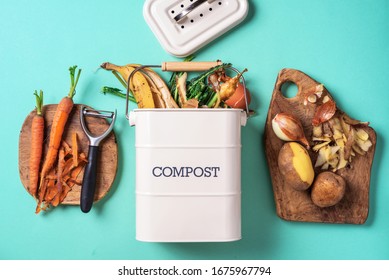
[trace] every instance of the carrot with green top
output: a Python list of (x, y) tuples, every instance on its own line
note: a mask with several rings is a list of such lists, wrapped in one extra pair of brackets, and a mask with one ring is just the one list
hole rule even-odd
[(41, 163), (43, 146), (44, 132), (44, 125), (45, 127), (44, 119), (42, 115), (43, 97), (43, 92), (41, 89), (39, 95), (36, 90), (34, 93), (36, 100), (36, 113), (33, 118), (31, 126), (31, 139), (29, 165), (29, 185), (27, 189), (32, 196), (37, 197), (37, 191), (39, 179), (39, 172)]
[[(81, 73), (81, 69), (79, 69), (76, 77), (75, 74), (77, 66), (74, 66), (69, 68), (71, 83), (70, 89), (68, 95), (63, 98), (59, 103), (57, 107), (53, 118), (49, 140), (49, 144), (47, 153), (43, 164), (40, 179), (40, 187), (44, 179), (47, 174), (54, 165), (57, 159), (58, 151), (60, 147), (61, 142), (64, 129), (70, 113), (74, 105), (73, 98), (76, 93), (76, 87)], [(40, 193), (39, 197), (38, 208), (44, 196), (44, 193)]]

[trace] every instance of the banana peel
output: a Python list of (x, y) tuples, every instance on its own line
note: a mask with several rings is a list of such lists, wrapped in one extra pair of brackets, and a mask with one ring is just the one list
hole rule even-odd
[(134, 64), (129, 64), (122, 66), (116, 65), (112, 63), (108, 62), (102, 63), (100, 67), (106, 70), (114, 71), (118, 73), (121, 77), (122, 78), (122, 82), (124, 82), (127, 84), (130, 74), (132, 73), (137, 66)]
[[(169, 89), (164, 80), (152, 69), (145, 67), (134, 74), (132, 81), (130, 81), (130, 89), (133, 93), (139, 108), (179, 108), (179, 107), (173, 98)], [(101, 68), (112, 71), (115, 76), (119, 79), (123, 86), (127, 88), (127, 84), (131, 73), (138, 67), (142, 65), (138, 64), (129, 64), (122, 66), (116, 65), (110, 62), (106, 62), (101, 65)], [(151, 106), (152, 104), (150, 96), (150, 92), (153, 100), (153, 107), (144, 107), (147, 106)], [(147, 83), (144, 83), (146, 79)]]
[(155, 106), (153, 96), (150, 85), (148, 84), (147, 80), (141, 73), (137, 72), (136, 72), (133, 77), (134, 77), (130, 82), (130, 88), (132, 91), (137, 102), (139, 108), (155, 108)]
[(162, 99), (163, 105), (162, 109), (163, 108), (179, 108), (179, 107), (173, 98), (171, 93), (168, 87), (163, 79), (153, 70), (149, 68), (145, 68), (143, 69), (145, 72), (147, 77), (149, 77), (154, 83)]
[[(133, 94), (137, 103), (139, 108), (154, 108), (156, 107), (154, 102), (153, 93), (150, 85), (147, 79), (142, 73), (138, 71), (133, 76), (130, 82), (129, 87)], [(126, 87), (131, 74), (135, 69), (139, 65), (133, 64), (129, 64), (122, 66), (116, 65), (112, 63), (106, 62), (101, 65), (101, 68), (112, 71), (119, 79), (122, 84)], [(115, 74), (118, 73), (120, 77)]]

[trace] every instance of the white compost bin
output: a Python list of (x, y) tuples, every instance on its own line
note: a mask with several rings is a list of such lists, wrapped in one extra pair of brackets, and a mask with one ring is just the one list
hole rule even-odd
[(141, 241), (154, 242), (214, 242), (233, 241), (241, 239), (241, 126), (245, 124), (247, 119), (245, 111), (237, 109), (137, 109), (130, 112), (129, 119), (130, 125), (135, 126), (136, 170), (136, 239)]

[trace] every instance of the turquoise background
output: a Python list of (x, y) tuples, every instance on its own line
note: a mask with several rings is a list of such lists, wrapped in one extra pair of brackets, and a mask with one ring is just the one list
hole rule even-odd
[[(388, 75), (389, 71), (389, 1), (383, 0), (340, 1), (336, 0), (319, 1), (295, 0), (250, 1), (250, 12), (244, 23), (216, 40), (196, 54), (196, 61), (220, 59), (232, 63), (238, 69), (248, 68), (246, 79), (253, 96), (252, 108), (258, 113), (242, 130), (242, 241), (228, 243), (173, 244), (143, 243), (135, 240), (134, 183), (134, 128), (129, 127), (124, 116), (125, 104), (121, 98), (99, 94), (100, 88), (105, 85), (120, 86), (112, 74), (98, 69), (101, 62), (155, 64), (165, 61), (179, 60), (164, 51), (144, 21), (142, 13), (143, 1), (97, 1), (1, 0), (0, 19), (0, 56), (1, 110), (3, 122), (1, 126), (0, 207), (0, 259), (389, 259), (389, 192), (387, 180), (389, 165), (388, 149), (389, 129)], [(263, 148), (264, 123), (277, 74), (284, 67), (302, 70), (324, 84), (333, 95), (341, 108), (355, 118), (369, 121), (379, 137), (371, 177), (370, 212), (365, 225), (341, 225), (289, 222), (282, 220), (276, 215), (273, 194)], [(69, 90), (68, 67), (75, 64), (83, 69), (75, 101), (101, 109), (112, 110), (117, 108), (119, 117), (115, 127), (120, 151), (118, 173), (111, 192), (86, 215), (75, 206), (64, 206), (42, 215), (34, 215), (35, 203), (22, 186), (18, 171), (18, 148), (19, 132), (26, 116), (34, 107), (33, 90), (44, 89), (46, 104), (58, 102)]]

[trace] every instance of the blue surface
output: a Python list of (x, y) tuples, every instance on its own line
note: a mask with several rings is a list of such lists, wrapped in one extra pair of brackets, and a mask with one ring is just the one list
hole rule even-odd
[[(142, 243), (135, 240), (134, 184), (134, 129), (128, 126), (124, 116), (125, 103), (121, 99), (99, 94), (100, 88), (105, 85), (120, 86), (110, 73), (97, 69), (102, 62), (154, 64), (176, 59), (163, 50), (143, 19), (142, 12), (143, 1), (43, 1), (17, 0), (1, 5), (0, 47), (2, 111), (3, 121), (1, 130), (0, 245), (0, 259), (389, 259), (389, 190), (386, 178), (389, 168), (389, 157), (387, 151), (389, 108), (387, 85), (389, 69), (389, 1), (383, 0), (340, 1), (336, 0), (318, 1), (296, 0), (250, 1), (250, 12), (244, 23), (196, 53), (196, 61), (220, 59), (232, 63), (238, 69), (248, 68), (246, 79), (253, 96), (252, 108), (259, 114), (242, 129), (242, 241), (229, 243), (171, 244)], [(273, 194), (263, 148), (264, 124), (277, 73), (287, 67), (302, 70), (324, 84), (334, 96), (340, 107), (355, 118), (369, 121), (379, 137), (372, 171), (369, 216), (365, 225), (342, 225), (288, 222), (282, 220), (276, 215)], [(34, 107), (33, 90), (42, 88), (46, 95), (45, 104), (56, 103), (69, 91), (68, 67), (75, 64), (83, 69), (75, 101), (108, 111), (117, 107), (119, 118), (115, 127), (120, 151), (118, 172), (112, 191), (85, 216), (77, 207), (69, 206), (59, 207), (44, 215), (34, 215), (35, 202), (25, 191), (19, 178), (18, 167), (18, 145), (19, 131), (26, 116)]]

